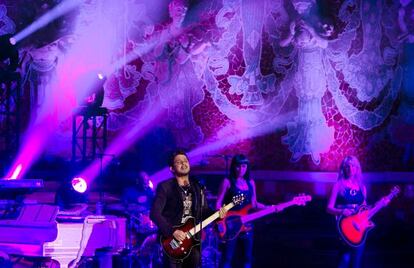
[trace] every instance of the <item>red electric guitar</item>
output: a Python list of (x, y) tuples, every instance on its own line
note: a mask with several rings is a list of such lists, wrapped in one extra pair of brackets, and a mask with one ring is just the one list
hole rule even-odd
[(303, 206), (313, 198), (309, 195), (302, 194), (295, 197), (290, 201), (283, 203), (277, 204), (253, 213), (249, 214), (248, 213), (251, 208), (251, 204), (238, 211), (229, 211), (224, 219), (217, 223), (219, 235), (220, 238), (224, 240), (231, 240), (237, 237), (240, 232), (244, 231), (248, 231), (251, 227), (244, 225), (249, 222), (260, 218), (272, 213), (279, 212), (286, 208), (294, 205), (298, 205)]
[(388, 195), (384, 197), (374, 205), (374, 207), (370, 208), (366, 206), (360, 206), (355, 214), (346, 217), (341, 215), (338, 219), (337, 224), (339, 232), (346, 243), (353, 247), (357, 247), (361, 245), (366, 240), (367, 232), (375, 226), (370, 220), (378, 211), (387, 205), (387, 200), (390, 200), (396, 196), (400, 191), (399, 186), (394, 186)]
[[(174, 231), (178, 229), (186, 233), (186, 238), (180, 242), (172, 236), (168, 237), (160, 237), (160, 241), (163, 249), (166, 254), (172, 259), (181, 260), (186, 258), (190, 253), (193, 247), (199, 245), (200, 241), (196, 239), (195, 235), (214, 221), (219, 218), (219, 210), (206, 219), (197, 225), (196, 226), (194, 218), (188, 218), (184, 224), (174, 227)], [(244, 195), (238, 195), (232, 198), (232, 202), (226, 205), (224, 209), (229, 210), (236, 205), (241, 203), (245, 199)]]

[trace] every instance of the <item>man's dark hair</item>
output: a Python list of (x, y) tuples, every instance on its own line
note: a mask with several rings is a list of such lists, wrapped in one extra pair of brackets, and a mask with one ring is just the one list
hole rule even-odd
[(170, 154), (168, 161), (168, 165), (171, 167), (175, 166), (174, 165), (174, 160), (177, 155), (182, 155), (186, 156), (187, 160), (188, 158), (188, 156), (185, 150), (181, 149), (178, 149), (174, 151)]

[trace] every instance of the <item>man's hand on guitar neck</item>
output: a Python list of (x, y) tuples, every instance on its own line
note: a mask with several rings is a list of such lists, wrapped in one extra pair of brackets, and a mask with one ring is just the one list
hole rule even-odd
[(227, 210), (224, 206), (220, 208), (219, 213), (219, 218), (222, 219), (227, 215), (228, 210)]
[[(178, 229), (174, 231), (173, 236), (177, 241), (181, 242), (186, 239), (186, 233)], [(227, 215), (228, 210), (223, 206), (219, 211), (219, 218), (222, 219)]]

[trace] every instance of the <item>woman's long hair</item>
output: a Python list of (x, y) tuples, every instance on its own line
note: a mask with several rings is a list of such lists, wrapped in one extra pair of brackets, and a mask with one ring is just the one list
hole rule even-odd
[(340, 166), (338, 177), (338, 179), (341, 183), (342, 184), (344, 180), (346, 180), (350, 179), (348, 174), (347, 173), (347, 168), (351, 165), (355, 166), (357, 169), (356, 173), (354, 176), (361, 190), (363, 186), (362, 177), (362, 171), (360, 163), (358, 159), (354, 156), (350, 155), (351, 156), (346, 156), (341, 163)]
[(247, 181), (251, 180), (250, 179), (250, 164), (246, 156), (242, 154), (238, 154), (234, 156), (233, 156), (230, 167), (229, 178), (234, 183), (237, 178), (237, 174), (236, 167), (242, 164), (247, 164), (247, 168), (246, 172), (243, 177)]

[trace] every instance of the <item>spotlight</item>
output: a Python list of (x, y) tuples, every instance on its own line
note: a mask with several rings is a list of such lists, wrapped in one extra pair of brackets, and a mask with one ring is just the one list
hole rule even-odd
[(153, 189), (154, 187), (154, 185), (152, 181), (150, 180), (149, 179), (148, 184), (149, 188)]
[(77, 98), (78, 98), (77, 102), (80, 107), (89, 109), (90, 110), (94, 110), (99, 108), (102, 106), (104, 98), (104, 89), (103, 87), (106, 81), (106, 76), (101, 72), (92, 71), (84, 74), (78, 80), (78, 84), (79, 83), (78, 87), (81, 88), (85, 85), (87, 85), (87, 93), (78, 94)]
[(97, 74), (97, 75), (100, 80), (103, 80), (105, 78), (104, 74), (100, 73)]
[(14, 37), (17, 42), (18, 42), (40, 29), (54, 20), (60, 17), (82, 4), (83, 0), (72, 0), (70, 1), (54, 1), (57, 2), (62, 2), (51, 10), (46, 13), (35, 21), (30, 25), (18, 33)]
[(19, 56), (16, 46), (14, 46), (13, 41), (15, 44), (15, 39), (13, 38), (11, 34), (7, 34), (5, 35), (0, 36), (0, 63), (2, 62), (9, 61), (6, 63), (2, 65), (6, 65), (2, 67), (0, 67), (0, 72), (15, 72), (18, 66)]
[(10, 44), (14, 46), (17, 42), (15, 38), (13, 37), (12, 36), (9, 40)]
[(79, 177), (76, 177), (72, 179), (71, 183), (74, 190), (80, 193), (84, 193), (87, 189), (87, 184), (85, 180), (83, 178)]
[(22, 164), (21, 164), (17, 165), (17, 166), (10, 177), (11, 181), (12, 180), (18, 179), (17, 178), (19, 175), (22, 169)]

